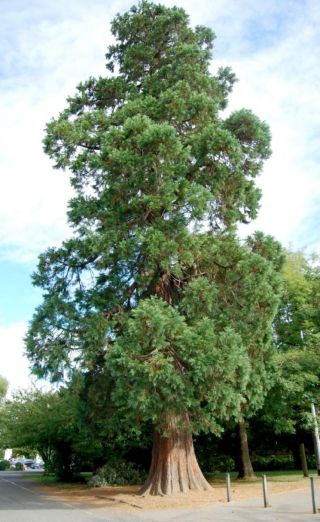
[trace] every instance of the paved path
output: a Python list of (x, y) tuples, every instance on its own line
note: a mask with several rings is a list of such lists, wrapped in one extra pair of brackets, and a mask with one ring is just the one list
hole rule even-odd
[[(311, 498), (309, 489), (287, 493), (275, 494), (269, 499), (273, 507), (267, 509), (262, 507), (262, 499), (249, 500), (240, 502), (232, 502), (228, 504), (220, 504), (199, 509), (177, 509), (159, 510), (131, 513), (122, 513), (116, 512), (109, 507), (101, 508), (94, 508), (84, 505), (66, 503), (49, 496), (41, 491), (36, 481), (25, 478), (25, 472), (0, 472), (0, 522), (102, 522), (163, 522), (292, 522), (320, 521), (320, 515), (312, 514)], [(320, 495), (318, 495), (318, 505), (320, 508)]]
[(263, 508), (263, 499), (251, 499), (246, 501), (225, 503), (203, 508), (196, 510), (182, 510), (151, 511), (142, 514), (142, 520), (150, 522), (239, 522), (303, 522), (320, 521), (320, 514), (313, 514), (311, 500), (311, 495), (308, 489), (288, 493), (275, 494), (269, 499), (273, 507)]

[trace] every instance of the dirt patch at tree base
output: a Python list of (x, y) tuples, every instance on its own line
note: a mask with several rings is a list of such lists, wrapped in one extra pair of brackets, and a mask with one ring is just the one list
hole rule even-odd
[[(191, 491), (187, 493), (168, 496), (154, 496), (142, 497), (138, 495), (140, 487), (136, 486), (125, 487), (125, 486), (93, 488), (88, 488), (84, 486), (43, 486), (43, 491), (48, 495), (53, 496), (63, 502), (68, 502), (74, 505), (80, 505), (84, 504), (89, 507), (102, 508), (109, 507), (113, 509), (129, 511), (134, 511), (175, 508), (198, 508), (214, 504), (227, 502), (226, 491), (225, 485), (212, 483), (212, 491)], [(257, 498), (263, 499), (261, 479), (247, 481), (234, 481), (231, 488), (231, 500), (236, 501)], [(268, 482), (268, 489), (270, 498), (275, 494), (291, 491), (303, 490), (309, 488), (309, 480), (302, 478), (294, 481), (286, 480), (272, 480)]]

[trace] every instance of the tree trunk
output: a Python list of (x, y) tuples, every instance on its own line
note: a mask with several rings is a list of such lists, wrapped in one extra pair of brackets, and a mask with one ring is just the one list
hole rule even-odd
[(249, 450), (247, 435), (245, 421), (242, 417), (238, 424), (239, 439), (240, 445), (240, 467), (239, 471), (238, 478), (254, 478), (255, 476), (250, 457)]
[(304, 443), (300, 443), (299, 445), (299, 449), (301, 464), (302, 469), (304, 478), (309, 476), (308, 469), (307, 461), (306, 456)]
[(204, 477), (201, 471), (196, 458), (193, 445), (192, 434), (183, 428), (177, 427), (177, 418), (171, 418), (168, 422), (167, 428), (169, 436), (165, 437), (155, 430), (154, 434), (151, 465), (148, 477), (140, 492), (142, 496), (153, 495), (161, 495), (161, 496), (187, 492), (191, 490), (210, 490), (211, 487)]

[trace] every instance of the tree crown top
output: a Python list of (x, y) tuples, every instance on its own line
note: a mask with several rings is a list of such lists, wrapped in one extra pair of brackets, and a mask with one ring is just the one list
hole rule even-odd
[(157, 69), (172, 67), (180, 62), (188, 60), (200, 63), (206, 69), (210, 59), (215, 36), (211, 29), (203, 26), (197, 26), (193, 31), (189, 25), (189, 17), (182, 8), (174, 7), (170, 8), (142, 0), (138, 5), (134, 6), (127, 12), (116, 16), (111, 25), (112, 33), (116, 39), (116, 44), (111, 46), (106, 56), (108, 60), (107, 67), (112, 72), (118, 63), (120, 73), (125, 75), (127, 80), (137, 81), (142, 79), (147, 73), (151, 74)]

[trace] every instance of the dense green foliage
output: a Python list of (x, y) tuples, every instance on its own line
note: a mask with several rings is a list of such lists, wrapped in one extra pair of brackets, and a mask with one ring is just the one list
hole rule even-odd
[(300, 252), (288, 252), (283, 274), (284, 280), (284, 290), (282, 300), (274, 323), (276, 342), (278, 347), (277, 364), (277, 375), (263, 412), (264, 418), (274, 425), (276, 432), (286, 431), (294, 433), (298, 430), (305, 429), (310, 429), (313, 423), (310, 411), (311, 403), (319, 404), (320, 396), (320, 352), (319, 348), (320, 340), (320, 268), (316, 259), (309, 259)]
[(0, 460), (0, 471), (4, 471), (9, 469), (10, 467), (10, 461), (6, 460)]
[[(126, 324), (123, 335), (114, 345), (106, 359), (118, 381), (113, 397), (119, 407), (129, 405), (126, 416), (131, 424), (138, 414), (142, 420), (150, 420), (156, 424), (160, 423), (173, 396), (175, 411), (187, 410), (193, 422), (193, 431), (209, 430), (219, 432), (220, 422), (239, 412), (242, 404), (251, 398), (252, 408), (260, 403), (265, 393), (264, 384), (267, 379), (268, 361), (272, 356), (271, 321), (277, 305), (277, 280), (272, 266), (261, 256), (248, 248), (239, 247), (233, 239), (221, 239), (214, 246), (215, 259), (209, 245), (204, 251), (204, 262), (198, 266), (210, 277), (199, 277), (190, 282), (179, 304), (178, 312), (157, 298), (147, 300), (140, 305)], [(225, 259), (232, 267), (232, 271), (222, 264)]]
[(46, 471), (55, 473), (63, 480), (69, 479), (78, 474), (79, 470), (91, 471), (101, 467), (106, 461), (115, 463), (122, 462), (129, 454), (132, 461), (137, 462), (139, 458), (136, 454), (136, 448), (145, 446), (149, 441), (148, 434), (138, 437), (130, 427), (115, 419), (111, 422), (113, 412), (109, 401), (101, 387), (101, 381), (104, 385), (107, 379), (100, 373), (93, 383), (88, 375), (84, 378), (78, 375), (67, 387), (61, 388), (57, 391), (45, 392), (37, 391), (16, 393), (12, 399), (3, 404), (0, 410), (0, 446), (13, 448), (12, 454), (13, 458), (25, 457), (34, 459), (38, 452), (44, 461)]
[[(238, 415), (244, 400), (260, 401), (264, 394), (265, 363), (272, 348), (271, 323), (277, 308), (279, 247), (272, 239), (257, 235), (242, 245), (235, 235), (237, 224), (256, 217), (260, 193), (254, 182), (270, 152), (270, 134), (267, 125), (249, 111), (243, 109), (224, 118), (222, 113), (235, 80), (234, 74), (226, 67), (213, 76), (209, 71), (214, 34), (206, 27), (191, 28), (185, 10), (178, 8), (168, 8), (143, 1), (127, 13), (117, 16), (111, 25), (115, 41), (107, 53), (108, 69), (114, 73), (105, 78), (91, 79), (81, 84), (63, 112), (46, 126), (45, 149), (58, 168), (68, 168), (75, 194), (69, 205), (68, 217), (74, 235), (59, 248), (53, 248), (41, 255), (34, 283), (43, 289), (43, 303), (35, 313), (27, 338), (27, 351), (35, 373), (61, 380), (75, 368), (87, 373), (106, 364), (114, 384), (111, 397), (120, 417), (137, 426), (150, 423), (162, 430), (170, 415), (178, 415), (180, 420), (188, 418), (193, 431), (208, 430), (219, 432), (224, 419)], [(250, 382), (255, 384), (255, 394), (250, 391)]]
[(138, 469), (133, 465), (129, 462), (118, 460), (114, 460), (109, 462), (99, 469), (89, 481), (89, 486), (99, 486), (101, 487), (113, 485), (142, 484), (146, 477), (146, 473)]
[[(269, 316), (269, 310), (265, 315), (256, 305), (254, 289), (260, 288), (263, 293), (270, 291), (276, 301), (277, 297), (270, 286), (270, 274), (274, 276), (274, 266), (278, 272), (282, 261), (281, 251), (269, 240), (258, 234), (249, 240), (246, 249), (227, 239), (218, 243), (229, 263), (233, 263), (233, 272), (213, 263), (217, 292), (207, 304), (195, 292), (183, 298), (180, 307), (188, 310), (188, 322), (181, 322), (174, 309), (163, 301), (156, 314), (152, 313), (154, 302), (158, 305), (159, 298), (147, 299), (132, 314), (125, 326), (127, 344), (115, 343), (110, 356), (115, 357), (116, 365), (124, 361), (127, 370), (126, 377), (129, 388), (123, 383), (116, 389), (109, 367), (119, 376), (112, 363), (77, 376), (67, 388), (54, 393), (19, 394), (1, 407), (1, 441), (4, 445), (36, 448), (47, 462), (47, 469), (56, 470), (61, 477), (66, 478), (66, 469), (61, 468), (61, 461), (66, 462), (74, 470), (109, 462), (96, 477), (95, 484), (139, 482), (142, 476), (124, 462), (129, 449), (139, 445), (137, 436), (144, 426), (145, 439), (140, 441), (140, 448), (147, 445), (151, 433), (143, 419), (145, 401), (154, 400), (150, 410), (157, 414), (160, 401), (155, 397), (147, 398), (148, 378), (151, 373), (154, 390), (174, 386), (175, 397), (180, 398), (179, 385), (183, 387), (185, 380), (166, 381), (166, 376), (172, 375), (166, 368), (167, 361), (160, 350), (156, 349), (169, 332), (176, 334), (169, 339), (176, 352), (187, 359), (184, 351), (196, 348), (196, 336), (191, 327), (196, 324), (197, 310), (201, 313), (210, 305), (212, 312), (230, 322), (238, 318), (239, 334), (252, 342), (250, 358), (246, 358), (247, 372), (259, 354), (272, 362), (271, 389), (267, 385), (253, 404), (249, 394), (253, 388), (247, 384), (245, 406), (256, 412), (252, 425), (250, 444), (253, 451), (252, 462), (255, 470), (292, 469), (299, 464), (294, 447), (301, 441), (306, 442), (309, 465), (315, 466), (312, 457), (310, 406), (311, 402), (319, 403), (319, 335), (318, 324), (319, 266), (315, 260), (309, 260), (300, 253), (288, 253), (282, 272), (283, 292), (278, 313), (273, 324), (278, 346), (278, 352), (268, 351), (267, 337), (260, 345), (252, 332), (246, 333), (251, 324), (259, 324), (255, 312), (263, 323)], [(200, 462), (206, 471), (229, 471), (235, 468), (239, 452), (232, 429), (220, 439), (201, 437), (195, 443)], [(250, 277), (237, 282), (237, 301), (231, 300), (229, 277), (237, 279), (235, 268), (239, 260), (248, 264)], [(258, 259), (265, 271), (264, 284), (258, 283), (262, 274), (256, 269), (256, 279), (252, 278), (249, 261), (256, 265)], [(144, 346), (148, 346), (155, 342), (155, 353), (144, 352)], [(203, 279), (197, 278), (194, 286), (189, 284), (189, 291), (203, 283)], [(263, 395), (269, 388), (264, 408), (259, 410)], [(287, 338), (296, 340), (296, 346), (284, 344)], [(268, 376), (262, 357), (256, 359)], [(206, 251), (208, 265), (212, 258), (211, 251)], [(187, 341), (191, 331), (193, 335), (191, 348)], [(128, 397), (117, 396), (124, 388)], [(246, 308), (239, 305), (240, 298), (246, 303)], [(219, 420), (219, 409), (217, 404), (215, 418)], [(201, 410), (199, 417), (203, 422), (205, 412)], [(145, 395), (140, 400), (138, 389)], [(205, 341), (210, 332), (202, 334)], [(124, 409), (119, 416), (119, 405)], [(128, 400), (131, 410), (125, 408)], [(220, 304), (217, 296), (224, 297)], [(189, 405), (191, 412), (193, 404), (190, 399)], [(195, 393), (192, 383), (188, 386)], [(114, 401), (109, 400), (113, 391)], [(274, 259), (270, 265), (271, 253)]]
[(24, 456), (27, 450), (36, 450), (41, 456), (44, 461), (48, 471), (55, 469), (61, 478), (67, 478), (71, 474), (72, 460), (72, 447), (76, 442), (78, 434), (76, 423), (76, 413), (77, 403), (71, 393), (62, 390), (58, 393), (52, 392), (43, 393), (39, 391), (29, 392), (19, 392), (2, 408), (1, 417), (2, 424), (1, 443), (2, 447), (24, 447)]
[(288, 251), (287, 258), (283, 271), (284, 283), (284, 290), (279, 310), (275, 319), (275, 325), (277, 345), (282, 350), (287, 350), (291, 348), (296, 348), (305, 347), (320, 332), (320, 273), (319, 260), (315, 258), (310, 259), (300, 251), (294, 252)]

